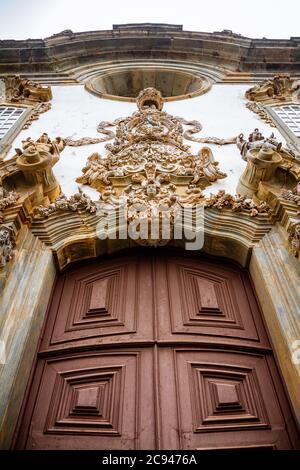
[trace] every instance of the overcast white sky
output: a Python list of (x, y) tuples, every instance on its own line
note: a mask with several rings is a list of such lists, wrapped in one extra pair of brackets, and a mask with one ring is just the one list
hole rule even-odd
[(205, 0), (56, 0), (0, 0), (0, 39), (14, 39), (43, 38), (66, 29), (71, 29), (75, 32), (92, 30), (111, 29), (112, 24), (125, 23), (154, 22), (182, 24), (185, 30), (207, 32), (220, 31), (224, 29), (228, 29), (248, 37), (287, 38), (294, 36), (300, 36), (300, 0)]

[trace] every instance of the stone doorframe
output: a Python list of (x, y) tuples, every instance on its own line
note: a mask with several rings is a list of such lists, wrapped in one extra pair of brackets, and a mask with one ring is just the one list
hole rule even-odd
[[(23, 226), (18, 236), (18, 250), (15, 257), (10, 263), (10, 269), (6, 279), (1, 279), (3, 287), (0, 303), (2, 339), (6, 350), (5, 364), (0, 365), (0, 448), (6, 449), (10, 448), (21, 408), (48, 304), (56, 278), (57, 264), (50, 248), (34, 235), (27, 226)], [(288, 252), (285, 229), (277, 223), (249, 252), (247, 257), (235, 242), (228, 243), (229, 249), (234, 250), (240, 265), (248, 268), (261, 306), (263, 315), (278, 362), (297, 421), (300, 423), (300, 365), (296, 363), (300, 356), (295, 346), (300, 347), (300, 293), (299, 289), (300, 263)], [(203, 251), (216, 254), (225, 258), (232, 258), (224, 249), (224, 243), (215, 236), (208, 236)], [(109, 246), (102, 241), (101, 254), (117, 251), (121, 246)], [(93, 257), (87, 254), (83, 258)]]

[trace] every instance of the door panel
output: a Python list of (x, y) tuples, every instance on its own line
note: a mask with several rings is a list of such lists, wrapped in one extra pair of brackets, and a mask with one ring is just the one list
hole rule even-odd
[[(29, 438), (25, 444), (27, 449), (118, 449), (155, 448), (154, 419), (153, 372), (152, 350), (148, 349), (138, 350), (99, 352), (87, 354), (72, 355), (46, 360), (40, 366), (40, 377), (35, 379), (40, 381), (31, 419)], [(143, 409), (142, 415), (139, 409)]]
[[(58, 290), (59, 302), (54, 304), (50, 312), (51, 327), (47, 328), (41, 349), (63, 349), (75, 347), (123, 343), (135, 341), (146, 341), (153, 340), (153, 313), (151, 290), (152, 286), (151, 265), (147, 260), (132, 257), (128, 259), (121, 259), (116, 262), (107, 261), (71, 270), (59, 279)], [(143, 317), (147, 317), (147, 322), (143, 321)]]
[(187, 350), (189, 351), (176, 350), (174, 355), (177, 378), (179, 415), (183, 449), (189, 448), (241, 446), (253, 444), (266, 446), (271, 445), (278, 449), (292, 449), (289, 439), (277, 395), (274, 389), (272, 379), (266, 358), (260, 355), (246, 354), (235, 352)]
[(157, 303), (159, 327), (159, 338), (163, 340), (167, 339), (178, 341), (200, 341), (215, 343), (240, 344), (257, 347), (270, 348), (261, 320), (259, 311), (256, 301), (250, 294), (251, 289), (246, 275), (236, 268), (215, 266), (214, 270), (209, 262), (187, 259), (176, 256), (157, 260), (157, 267), (156, 272), (158, 276), (157, 283), (158, 287), (157, 298)]
[(147, 250), (138, 254), (120, 256), (106, 260), (96, 260), (70, 269), (60, 276), (52, 299), (35, 370), (21, 421), (16, 448), (39, 449), (180, 449), (245, 448), (288, 449), (299, 447), (298, 434), (278, 373), (253, 291), (246, 273), (236, 267), (181, 254)]

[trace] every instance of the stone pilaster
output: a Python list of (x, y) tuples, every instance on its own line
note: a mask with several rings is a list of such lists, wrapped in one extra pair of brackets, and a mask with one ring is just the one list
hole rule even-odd
[[(300, 350), (297, 355), (297, 341), (300, 341), (300, 292), (299, 288), (300, 266), (298, 260), (289, 253), (287, 243), (285, 229), (277, 225), (267, 234), (253, 250), (250, 265), (250, 271), (271, 339), (273, 346), (298, 421), (300, 424), (300, 364), (295, 363), (296, 355), (300, 360)], [(298, 343), (298, 349), (300, 349), (300, 343)]]
[(35, 354), (38, 341), (56, 273), (51, 250), (45, 248), (44, 244), (34, 237), (25, 225), (19, 235), (18, 248), (11, 263), (9, 274), (0, 298), (0, 327), (3, 352), (0, 367), (0, 449), (6, 449), (10, 447)]

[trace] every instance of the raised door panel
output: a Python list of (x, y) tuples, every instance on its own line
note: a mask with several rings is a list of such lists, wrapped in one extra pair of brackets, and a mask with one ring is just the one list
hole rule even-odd
[[(66, 275), (60, 277), (51, 309), (45, 336), (42, 345), (42, 349), (66, 349), (79, 346), (89, 346), (99, 344), (115, 344), (128, 341), (146, 341), (153, 340), (152, 292), (151, 263), (146, 259), (131, 258), (130, 260), (121, 258), (115, 261), (96, 263), (91, 264), (86, 267), (73, 269)], [(146, 315), (148, 321), (143, 321)]]
[(25, 444), (27, 449), (124, 449), (155, 448), (154, 431), (154, 406), (153, 387), (149, 386), (153, 380), (153, 360), (152, 351), (146, 349), (138, 351), (129, 350), (103, 352), (45, 360), (40, 367), (40, 379), (30, 425), (28, 437)]
[(239, 269), (222, 267), (202, 260), (188, 259), (183, 259), (179, 257), (170, 257), (165, 260), (157, 260), (156, 265), (157, 303), (159, 339), (177, 341), (199, 341), (209, 343), (238, 344), (254, 347), (269, 348), (269, 344), (262, 324), (258, 307), (251, 291), (247, 277)]
[(246, 353), (192, 349), (176, 349), (173, 354), (178, 406), (178, 418), (180, 442), (181, 448), (190, 449), (250, 447), (266, 447), (280, 449), (292, 449), (293, 445), (288, 434), (285, 418), (292, 420), (288, 408), (284, 407), (284, 397), (278, 376), (270, 371), (269, 362), (273, 360), (263, 355)]

